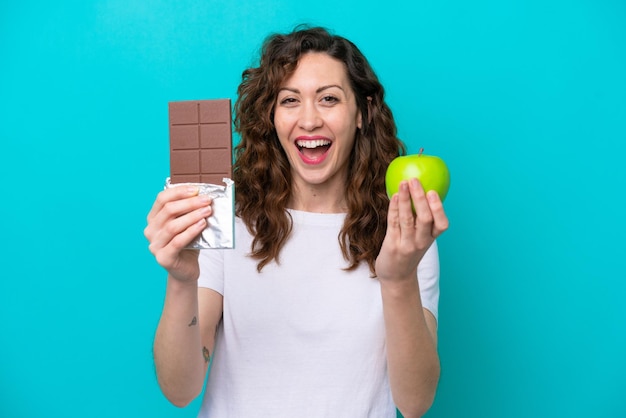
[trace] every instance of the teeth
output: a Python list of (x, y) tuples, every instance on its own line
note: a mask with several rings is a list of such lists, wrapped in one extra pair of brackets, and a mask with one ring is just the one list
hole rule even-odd
[(308, 148), (310, 149), (322, 146), (328, 145), (332, 142), (328, 140), (324, 140), (320, 139), (321, 140), (300, 140), (296, 141), (296, 145), (303, 148)]

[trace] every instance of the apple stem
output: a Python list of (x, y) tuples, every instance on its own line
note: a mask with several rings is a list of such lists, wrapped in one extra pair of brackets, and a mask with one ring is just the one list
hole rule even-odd
[(419, 156), (421, 156), (424, 150), (423, 146), (422, 148), (420, 148), (418, 155)]

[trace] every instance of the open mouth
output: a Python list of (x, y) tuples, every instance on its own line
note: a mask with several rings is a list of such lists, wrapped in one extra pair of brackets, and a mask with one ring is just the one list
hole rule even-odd
[(324, 156), (331, 146), (332, 142), (326, 139), (315, 139), (313, 140), (297, 140), (296, 145), (301, 155), (308, 160), (314, 161), (318, 160)]

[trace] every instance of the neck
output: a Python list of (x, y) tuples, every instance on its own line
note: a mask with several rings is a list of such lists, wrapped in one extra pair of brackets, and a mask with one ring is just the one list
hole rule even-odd
[(348, 209), (345, 197), (345, 187), (325, 187), (308, 185), (303, 187), (299, 187), (294, 184), (292, 195), (289, 206), (291, 209), (309, 212), (320, 213), (346, 213)]

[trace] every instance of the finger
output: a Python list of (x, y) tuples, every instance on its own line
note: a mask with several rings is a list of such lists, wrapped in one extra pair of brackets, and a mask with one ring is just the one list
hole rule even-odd
[(432, 236), (436, 238), (448, 229), (449, 225), (449, 221), (443, 207), (443, 204), (437, 192), (435, 191), (429, 191), (427, 194), (427, 198), (433, 218)]
[(410, 182), (411, 199), (412, 198), (416, 214), (415, 227), (417, 231), (416, 239), (431, 239), (433, 217), (430, 208), (429, 203), (426, 197), (426, 194), (420, 182), (416, 179), (412, 179)]
[[(191, 236), (187, 231), (195, 225), (201, 225), (206, 226), (206, 219), (212, 214), (212, 208), (209, 204), (208, 206), (202, 206), (190, 212), (177, 216), (164, 216), (164, 222), (160, 224), (155, 220), (155, 224), (160, 225), (151, 241), (151, 245), (155, 248), (162, 248), (169, 245), (173, 241), (175, 249), (182, 249), (198, 235), (198, 232)], [(198, 203), (188, 203), (183, 205), (184, 201), (171, 202), (172, 205), (189, 207), (190, 204), (194, 206)], [(206, 200), (201, 196), (190, 199), (193, 200)], [(168, 210), (166, 205), (157, 218)]]
[(426, 198), (426, 193), (423, 188), (422, 184), (415, 178), (410, 180), (410, 191), (411, 197), (415, 211), (416, 219), (418, 223), (426, 225), (432, 223), (432, 216), (428, 200)]
[(199, 208), (206, 207), (210, 205), (212, 201), (207, 195), (198, 195), (197, 187), (187, 188), (179, 187), (165, 190), (159, 194), (147, 218), (148, 224), (144, 230), (144, 234), (151, 243), (173, 217), (175, 218)]
[(405, 181), (400, 183), (399, 193), (399, 206), (398, 210), (399, 214), (399, 220), (402, 237), (405, 238), (413, 239), (415, 232), (415, 217), (413, 212), (411, 194), (409, 182)]
[(151, 250), (159, 264), (168, 270), (174, 267), (178, 260), (181, 253), (202, 231), (207, 226), (207, 221), (203, 218), (198, 221), (176, 235), (163, 247), (157, 248), (151, 246)]
[(163, 204), (160, 210), (149, 219), (149, 222), (154, 224), (158, 227), (166, 224), (172, 219), (180, 217), (197, 209), (209, 207), (212, 203), (212, 198), (207, 195), (197, 195), (190, 197), (184, 197), (185, 195), (180, 200), (170, 200)]
[(180, 200), (186, 198), (197, 196), (199, 192), (199, 188), (195, 186), (181, 186), (179, 187), (172, 187), (164, 190), (159, 193), (147, 217), (149, 221), (161, 211), (165, 205), (172, 201)]
[(391, 198), (388, 210), (387, 219), (387, 230), (386, 234), (389, 238), (394, 239), (399, 235), (400, 224), (399, 222), (398, 203), (399, 197), (397, 192)]

